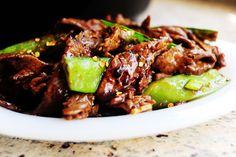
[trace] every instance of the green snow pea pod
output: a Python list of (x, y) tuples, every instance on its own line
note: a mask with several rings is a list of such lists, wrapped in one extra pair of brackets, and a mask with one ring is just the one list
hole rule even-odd
[(213, 69), (212, 69), (207, 72), (206, 72), (201, 75), (187, 75), (181, 74), (165, 78), (152, 82), (145, 90), (143, 94), (145, 95), (149, 95), (157, 102), (154, 106), (155, 109), (166, 107), (168, 103), (173, 103), (184, 102), (199, 98), (207, 95), (216, 91), (225, 85), (226, 85), (227, 81), (228, 81), (226, 77), (222, 76), (217, 70)]
[(67, 80), (70, 90), (83, 93), (95, 93), (97, 89), (102, 78), (103, 73), (108, 65), (109, 65), (110, 58), (104, 58), (92, 57), (94, 58), (88, 57), (65, 57), (64, 60), (64, 69), (66, 73)]
[(143, 34), (132, 29), (125, 26), (110, 22), (105, 20), (101, 20), (102, 23), (108, 27), (114, 27), (112, 26), (118, 27), (123, 30), (125, 31), (121, 34), (121, 37), (128, 42), (134, 42), (138, 43), (142, 42), (149, 41), (152, 39)]
[(49, 34), (51, 35), (46, 35), (40, 38), (37, 38), (26, 41), (19, 43), (16, 44), (5, 48), (1, 50), (0, 49), (0, 54), (18, 53), (25, 54), (29, 54), (36, 55), (37, 58), (40, 52), (42, 52), (46, 51), (49, 48), (55, 46), (60, 39), (60, 35), (55, 35)]
[(212, 41), (216, 40), (218, 33), (216, 30), (205, 29), (201, 29), (197, 28), (187, 27), (188, 30), (192, 31), (193, 35), (194, 33), (198, 38), (206, 40), (204, 39), (206, 39), (210, 41)]

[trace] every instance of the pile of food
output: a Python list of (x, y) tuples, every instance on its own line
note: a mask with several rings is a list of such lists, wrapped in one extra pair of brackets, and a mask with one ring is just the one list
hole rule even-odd
[(80, 119), (89, 117), (108, 116), (127, 114), (134, 114), (177, 105), (209, 94), (221, 88), (227, 83), (227, 79), (218, 72), (219, 69), (225, 66), (224, 55), (217, 47), (210, 44), (217, 39), (217, 31), (176, 26), (166, 26), (150, 27), (150, 17), (148, 17), (139, 25), (129, 19), (125, 18), (120, 14), (114, 19), (107, 15), (106, 20), (96, 19), (85, 20), (70, 18), (63, 18), (56, 24), (54, 29), (44, 36), (10, 46), (4, 49), (0, 50), (0, 106), (15, 111), (39, 116), (56, 117), (63, 117), (66, 119)]

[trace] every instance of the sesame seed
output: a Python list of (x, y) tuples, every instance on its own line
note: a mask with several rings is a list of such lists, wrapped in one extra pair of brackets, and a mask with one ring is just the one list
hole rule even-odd
[(135, 108), (131, 110), (130, 114), (136, 114), (140, 112), (140, 110), (136, 108)]
[(38, 58), (40, 56), (40, 52), (38, 51), (37, 50), (34, 54), (34, 56)]
[(96, 63), (98, 61), (98, 57), (96, 56), (92, 57), (92, 58)]
[(40, 38), (35, 38), (35, 41), (38, 42), (40, 41)]
[(105, 66), (105, 62), (103, 61), (101, 61), (99, 65), (100, 65), (100, 67), (104, 68)]
[(152, 110), (152, 105), (148, 104), (150, 105), (145, 105), (140, 107), (141, 111), (144, 112), (142, 111), (147, 111)]
[(174, 104), (173, 103), (169, 103), (167, 106), (169, 107), (167, 108), (174, 107)]
[(46, 42), (46, 46), (55, 46), (56, 42), (55, 40), (51, 41), (48, 41)]
[(61, 36), (63, 37), (60, 37), (61, 40), (65, 40), (65, 37)]
[(116, 92), (116, 95), (119, 96), (123, 93), (121, 92)]
[(109, 66), (109, 62), (108, 62), (105, 63), (107, 68)]
[(102, 47), (98, 47), (100, 48), (97, 50), (101, 51), (102, 49)]
[(29, 54), (33, 51), (31, 50), (27, 50), (26, 53)]
[(143, 67), (144, 63), (143, 62), (139, 62), (138, 66), (139, 64), (139, 67)]

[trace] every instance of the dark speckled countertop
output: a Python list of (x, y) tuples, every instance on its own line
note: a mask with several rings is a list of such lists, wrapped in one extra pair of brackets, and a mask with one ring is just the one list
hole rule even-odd
[[(105, 142), (93, 143), (49, 142), (29, 140), (0, 136), (0, 157), (68, 157), (66, 156), (96, 157), (164, 157), (236, 157), (236, 112), (232, 112), (215, 120), (214, 120), (195, 126), (175, 131), (148, 137), (134, 139), (113, 141)], [(236, 43), (236, 3), (232, 3), (229, 5), (222, 3), (218, 3), (211, 1), (202, 1), (172, 0), (168, 1), (152, 0), (150, 5), (146, 11), (140, 15), (137, 21), (141, 21), (147, 15), (151, 15), (153, 25), (170, 25), (184, 25), (216, 29), (220, 31), (219, 38)]]

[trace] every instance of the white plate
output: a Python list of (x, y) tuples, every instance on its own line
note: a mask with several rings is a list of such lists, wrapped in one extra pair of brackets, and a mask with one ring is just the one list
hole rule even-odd
[(229, 84), (217, 92), (208, 96), (179, 106), (135, 115), (131, 115), (97, 118), (90, 118), (82, 120), (77, 120), (67, 121), (63, 119), (39, 117), (22, 114), (10, 111), (0, 107), (0, 134), (30, 139), (44, 140), (63, 141), (99, 141), (121, 139), (145, 136), (152, 135), (191, 126), (215, 118), (228, 112), (236, 109), (235, 97), (236, 95), (236, 45), (223, 41), (218, 41), (217, 44), (226, 56), (227, 67), (221, 70), (223, 74), (231, 79)]

